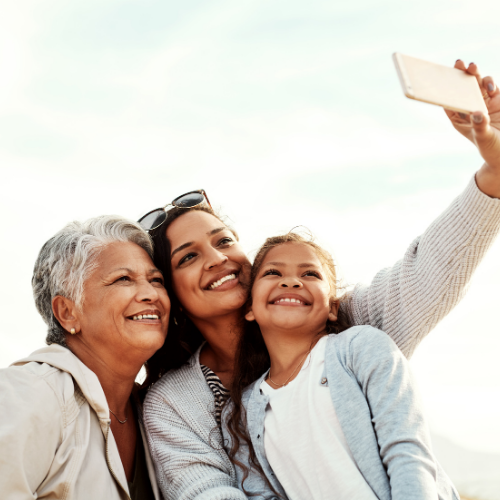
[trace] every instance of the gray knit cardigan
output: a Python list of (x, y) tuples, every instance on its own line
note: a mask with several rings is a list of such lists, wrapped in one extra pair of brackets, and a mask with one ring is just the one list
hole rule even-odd
[[(408, 359), (421, 341), (438, 322), (449, 313), (464, 295), (471, 276), (500, 229), (500, 200), (483, 195), (472, 178), (465, 191), (430, 226), (423, 234), (412, 242), (402, 259), (393, 266), (379, 271), (370, 285), (357, 285), (342, 305), (355, 325), (370, 325), (387, 333)], [(221, 433), (214, 416), (214, 399), (201, 370), (199, 360), (200, 348), (184, 366), (163, 376), (148, 393), (144, 406), (144, 421), (161, 491), (166, 500), (245, 500), (245, 496), (237, 487), (235, 470), (223, 448)]]

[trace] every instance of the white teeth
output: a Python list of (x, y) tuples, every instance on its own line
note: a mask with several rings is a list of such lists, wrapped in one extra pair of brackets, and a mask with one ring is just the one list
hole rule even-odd
[(139, 315), (133, 316), (133, 320), (152, 319), (159, 319), (159, 315), (153, 314), (147, 314), (143, 315)]
[(225, 282), (236, 278), (236, 276), (233, 272), (233, 274), (228, 275), (215, 282), (210, 285), (210, 289), (214, 289), (216, 288)]
[(287, 303), (291, 303), (304, 304), (304, 302), (298, 299), (290, 298), (283, 298), (274, 302), (274, 304)]

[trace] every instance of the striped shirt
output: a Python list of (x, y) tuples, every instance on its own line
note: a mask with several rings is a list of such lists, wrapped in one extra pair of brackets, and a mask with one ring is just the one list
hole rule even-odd
[(230, 392), (227, 388), (225, 388), (218, 376), (209, 368), (203, 364), (199, 364), (204, 375), (208, 385), (214, 396), (215, 402), (215, 416), (217, 423), (220, 428), (221, 422), (221, 415), (224, 404), (227, 400), (229, 398)]

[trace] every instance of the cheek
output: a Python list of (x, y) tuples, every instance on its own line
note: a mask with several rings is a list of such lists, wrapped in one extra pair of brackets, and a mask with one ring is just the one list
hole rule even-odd
[(166, 313), (169, 313), (171, 308), (171, 303), (170, 298), (166, 290), (167, 289), (162, 288), (159, 293), (161, 302), (164, 308)]
[(269, 295), (268, 290), (263, 286), (254, 286), (251, 293), (252, 299), (252, 307), (259, 309), (264, 309), (267, 304), (267, 299)]
[(318, 299), (317, 302), (322, 313), (324, 310), (326, 315), (330, 311), (331, 297), (330, 291), (329, 287), (319, 287), (321, 288), (317, 291), (317, 295)]
[(251, 264), (246, 255), (239, 245), (237, 251), (233, 252), (229, 252), (226, 254), (229, 259), (241, 266), (241, 272), (249, 277), (251, 269)]
[(193, 315), (194, 311), (204, 310), (204, 303), (203, 299), (198, 292), (199, 288), (199, 274), (191, 271), (194, 271), (191, 269), (186, 269), (182, 270), (178, 270), (172, 274), (172, 281), (173, 291), (179, 304), (186, 315)]
[(199, 281), (196, 277), (196, 273), (191, 269), (185, 269), (183, 270), (179, 270), (173, 271), (172, 276), (172, 283), (174, 292), (179, 299), (182, 300), (182, 297), (188, 297), (192, 294), (191, 290), (198, 285)]
[(90, 332), (108, 331), (113, 330), (113, 326), (111, 326), (116, 324), (116, 313), (119, 309), (119, 303), (116, 299), (116, 297), (104, 295), (100, 297), (100, 300), (85, 301), (82, 310), (82, 326), (86, 324)]

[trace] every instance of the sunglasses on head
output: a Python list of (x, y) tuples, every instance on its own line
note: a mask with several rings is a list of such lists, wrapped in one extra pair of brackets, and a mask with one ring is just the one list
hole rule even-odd
[(205, 191), (201, 188), (200, 190), (192, 191), (184, 194), (176, 198), (164, 207), (155, 209), (149, 212), (140, 218), (138, 222), (146, 231), (151, 231), (161, 226), (167, 218), (167, 214), (168, 210), (174, 207), (181, 208), (193, 208), (206, 202), (211, 209), (211, 205)]

